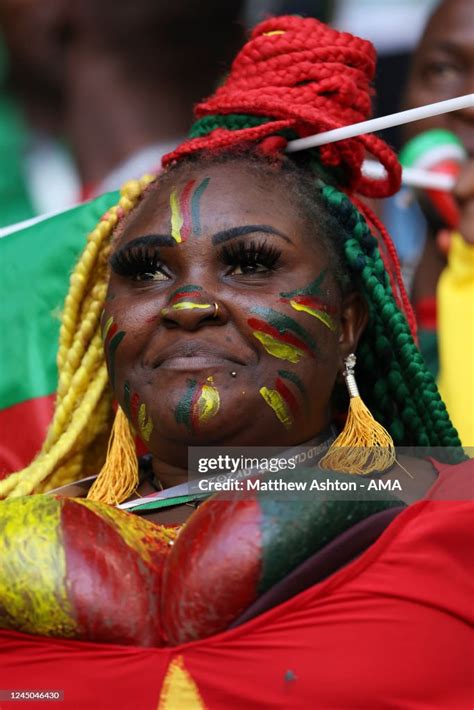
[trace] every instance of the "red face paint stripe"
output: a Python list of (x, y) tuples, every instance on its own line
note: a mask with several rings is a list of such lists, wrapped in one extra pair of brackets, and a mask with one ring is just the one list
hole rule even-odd
[(183, 241), (190, 237), (192, 229), (191, 206), (191, 193), (196, 181), (191, 179), (185, 186), (181, 195), (181, 211), (183, 219), (183, 224), (180, 231)]
[(275, 387), (277, 391), (282, 397), (288, 405), (294, 417), (298, 414), (299, 408), (298, 402), (296, 398), (292, 392), (288, 388), (282, 380), (278, 377), (275, 384)]
[(312, 357), (314, 356), (310, 348), (302, 341), (296, 337), (288, 333), (284, 334), (280, 333), (277, 329), (258, 319), (254, 318), (250, 318), (248, 321), (249, 326), (253, 329), (264, 333), (272, 337), (276, 340), (289, 344), (307, 353)]
[(199, 424), (199, 411), (198, 402), (201, 395), (203, 389), (203, 385), (201, 384), (196, 387), (192, 397), (191, 406), (191, 425), (192, 431), (197, 431)]
[(316, 297), (300, 295), (301, 296), (295, 296), (290, 299), (284, 298), (279, 300), (286, 303), (290, 301), (290, 300), (303, 305), (308, 306), (316, 310), (318, 310), (328, 314), (332, 314), (336, 313), (337, 309), (323, 302)]
[(118, 325), (114, 323), (113, 323), (109, 329), (104, 344), (108, 346), (113, 336), (117, 333), (118, 329)]
[(139, 404), (139, 397), (138, 393), (134, 393), (131, 398), (130, 405), (130, 411), (132, 419), (135, 421), (137, 420)]

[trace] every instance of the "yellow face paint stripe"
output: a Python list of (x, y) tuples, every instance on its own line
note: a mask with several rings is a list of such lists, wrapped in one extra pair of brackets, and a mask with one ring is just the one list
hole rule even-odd
[(178, 196), (175, 188), (171, 193), (170, 198), (171, 220), (171, 234), (173, 238), (178, 243), (182, 242), (181, 230), (183, 225), (183, 217), (180, 209)]
[(318, 319), (332, 331), (336, 330), (335, 324), (332, 318), (327, 314), (322, 311), (313, 309), (310, 306), (299, 303), (293, 300), (290, 300), (290, 304), (294, 310), (304, 312)]
[(180, 655), (173, 659), (168, 667), (160, 695), (158, 710), (206, 710), (206, 707), (200, 694), (197, 685), (185, 667), (183, 657)]
[(258, 331), (254, 331), (253, 334), (262, 344), (267, 352), (277, 358), (288, 361), (292, 363), (299, 363), (300, 358), (304, 356), (304, 352), (291, 345), (280, 342), (269, 335)]
[(210, 304), (203, 304), (195, 303), (187, 301), (181, 301), (171, 306), (171, 308), (175, 310), (208, 309), (214, 307)]
[(113, 316), (111, 316), (106, 322), (103, 331), (102, 336), (103, 340), (105, 340), (109, 331), (111, 326), (112, 326), (113, 320)]
[(293, 420), (289, 411), (280, 393), (276, 390), (265, 387), (262, 387), (259, 391), (266, 402), (272, 409), (276, 415), (278, 419), (286, 428), (290, 428), (293, 424)]
[(218, 391), (215, 387), (208, 385), (203, 385), (201, 393), (198, 402), (198, 418), (201, 424), (206, 422), (216, 415), (220, 407), (220, 397)]
[(144, 440), (147, 442), (149, 441), (151, 434), (153, 430), (153, 424), (151, 418), (147, 416), (146, 404), (142, 403), (139, 408), (138, 415), (138, 421), (140, 433)]
[(61, 537), (61, 503), (53, 497), (44, 495), (8, 500), (0, 503), (0, 610), (0, 626), (27, 633), (60, 636), (64, 638), (76, 636), (77, 630), (73, 608), (69, 601), (66, 583), (66, 559)]

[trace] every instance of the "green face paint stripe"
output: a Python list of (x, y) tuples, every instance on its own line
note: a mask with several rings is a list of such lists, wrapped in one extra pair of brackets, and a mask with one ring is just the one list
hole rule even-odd
[(193, 399), (193, 397), (197, 387), (197, 380), (187, 380), (187, 389), (177, 406), (175, 412), (175, 419), (177, 423), (184, 424), (189, 430), (191, 423), (191, 410)]
[(272, 309), (260, 307), (251, 308), (251, 312), (266, 318), (270, 325), (277, 329), (280, 333), (284, 333), (290, 331), (297, 335), (300, 339), (304, 341), (309, 348), (316, 351), (316, 343), (309, 333), (298, 323), (295, 320), (288, 316)]
[(120, 331), (113, 337), (108, 346), (109, 373), (110, 382), (113, 389), (114, 388), (115, 380), (115, 359), (116, 351), (121, 342), (126, 334), (124, 331)]
[(300, 289), (296, 289), (290, 292), (283, 292), (279, 294), (282, 298), (290, 299), (298, 295), (306, 295), (319, 296), (323, 295), (320, 287), (327, 273), (327, 270), (323, 270), (317, 278), (307, 286)]
[(193, 232), (196, 236), (200, 236), (202, 229), (200, 219), (200, 201), (202, 196), (204, 192), (208, 186), (210, 181), (209, 176), (201, 182), (194, 192), (192, 196), (191, 203), (191, 212), (192, 218)]
[(124, 407), (123, 405), (124, 412), (129, 419), (131, 415), (130, 403), (131, 401), (131, 395), (129, 383), (126, 381), (124, 384)]
[(303, 397), (306, 398), (307, 394), (306, 390), (302, 381), (297, 374), (290, 371), (284, 370), (278, 370), (278, 375), (284, 379), (291, 381), (298, 389)]
[(3, 628), (13, 628), (17, 631), (45, 636), (51, 635), (66, 638), (76, 635), (77, 625), (66, 585), (67, 569), (65, 552), (61, 532), (61, 503), (54, 497), (45, 495), (5, 500), (0, 505), (0, 604)]

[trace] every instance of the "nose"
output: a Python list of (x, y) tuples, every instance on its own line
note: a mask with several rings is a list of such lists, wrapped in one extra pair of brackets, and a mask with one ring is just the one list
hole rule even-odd
[(163, 308), (160, 313), (163, 325), (169, 329), (176, 328), (181, 328), (188, 331), (195, 331), (204, 326), (213, 326), (222, 325), (228, 321), (228, 311), (222, 303), (207, 298), (200, 294), (199, 301), (191, 297), (186, 297), (176, 302), (172, 302)]

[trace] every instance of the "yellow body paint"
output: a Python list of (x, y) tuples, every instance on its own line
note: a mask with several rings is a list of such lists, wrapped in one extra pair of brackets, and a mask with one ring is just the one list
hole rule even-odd
[(77, 632), (73, 609), (69, 601), (66, 583), (66, 559), (61, 537), (61, 503), (54, 497), (43, 495), (7, 500), (0, 504), (0, 627), (13, 628), (18, 631), (48, 636), (74, 637)]
[(206, 422), (216, 415), (220, 407), (220, 397), (217, 389), (210, 385), (203, 385), (199, 399), (197, 403), (198, 411), (198, 418), (200, 423), (204, 423)]
[(262, 344), (267, 352), (277, 358), (288, 361), (292, 363), (299, 363), (300, 358), (304, 356), (304, 352), (293, 346), (279, 341), (265, 333), (254, 331), (253, 334)]
[(153, 423), (150, 417), (147, 415), (146, 404), (142, 403), (139, 408), (138, 413), (138, 421), (140, 433), (143, 439), (147, 442), (149, 441), (151, 434), (153, 430)]
[(158, 710), (185, 710), (186, 708), (194, 710), (206, 710), (206, 707), (200, 694), (197, 685), (185, 667), (183, 656), (179, 655), (170, 662), (164, 679), (159, 701)]
[(102, 336), (103, 340), (105, 340), (112, 324), (113, 322), (113, 316), (109, 317), (105, 324), (103, 329)]
[(170, 198), (171, 220), (171, 234), (173, 238), (178, 243), (182, 243), (181, 229), (183, 225), (183, 218), (180, 207), (177, 192), (175, 189), (171, 193)]
[(276, 390), (265, 387), (262, 387), (259, 391), (266, 402), (274, 411), (278, 419), (286, 428), (290, 428), (293, 424), (293, 420), (283, 399), (279, 392)]
[(318, 319), (332, 331), (336, 331), (336, 326), (332, 318), (327, 314), (320, 310), (314, 309), (307, 305), (290, 300), (290, 304), (294, 310), (304, 312)]

